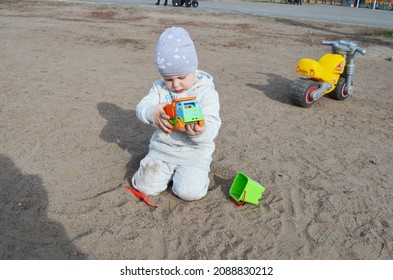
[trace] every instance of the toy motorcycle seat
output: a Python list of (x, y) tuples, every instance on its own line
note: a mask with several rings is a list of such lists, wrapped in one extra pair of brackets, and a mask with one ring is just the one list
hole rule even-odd
[(296, 71), (300, 74), (311, 77), (313, 80), (322, 81), (332, 81), (336, 76), (338, 74), (342, 73), (345, 65), (345, 60), (341, 55), (337, 54), (326, 54), (321, 57), (318, 61), (308, 58), (301, 59), (298, 64)]

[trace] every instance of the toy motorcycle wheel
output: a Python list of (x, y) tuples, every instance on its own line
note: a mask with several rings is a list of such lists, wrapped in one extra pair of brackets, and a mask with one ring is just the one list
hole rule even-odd
[(311, 98), (311, 94), (319, 88), (318, 83), (315, 82), (311, 80), (301, 79), (294, 81), (291, 87), (290, 92), (290, 96), (289, 96), (292, 103), (298, 106), (304, 107), (307, 108), (311, 106), (315, 101)]
[(334, 90), (330, 93), (327, 95), (333, 99), (338, 100), (342, 100), (346, 99), (349, 95), (347, 89), (347, 85), (346, 80), (344, 77), (340, 77)]
[(199, 2), (195, 0), (196, 1), (192, 1), (192, 6), (196, 8), (197, 6), (198, 8)]
[(172, 0), (172, 5), (176, 7), (180, 6), (180, 2), (182, 1), (179, 0)]

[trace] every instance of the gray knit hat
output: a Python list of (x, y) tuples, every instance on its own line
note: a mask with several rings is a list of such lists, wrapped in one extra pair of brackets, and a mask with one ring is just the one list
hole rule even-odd
[(165, 30), (160, 37), (156, 47), (156, 64), (161, 76), (171, 76), (191, 73), (198, 69), (198, 60), (194, 44), (188, 32), (184, 29), (180, 27), (172, 27)]

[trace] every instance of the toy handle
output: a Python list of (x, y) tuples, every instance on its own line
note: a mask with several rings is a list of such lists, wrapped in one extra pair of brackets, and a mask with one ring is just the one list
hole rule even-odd
[(342, 46), (350, 47), (352, 48), (356, 46), (356, 44), (355, 43), (344, 40), (336, 41), (331, 41), (323, 40), (322, 43), (324, 45), (333, 45), (337, 47)]
[(359, 48), (356, 48), (355, 52), (359, 52), (360, 54), (365, 55), (366, 54), (366, 50), (363, 48), (357, 47)]
[(336, 49), (341, 49), (342, 51), (349, 52), (352, 43), (343, 40), (337, 41), (329, 41), (323, 40), (322, 43), (324, 45), (331, 45)]
[(346, 41), (345, 40), (335, 41), (331, 41), (323, 40), (322, 43), (324, 45), (331, 45), (338, 49), (341, 49), (345, 51), (353, 53), (358, 52), (364, 55), (366, 54), (366, 50), (357, 46), (355, 43)]
[(235, 205), (239, 206), (243, 206), (245, 203), (246, 195), (246, 191), (244, 191), (244, 196), (242, 201), (240, 202), (239, 202), (234, 199), (233, 198), (233, 202), (235, 203)]
[(334, 42), (332, 41), (323, 40), (322, 43), (322, 45), (333, 45)]

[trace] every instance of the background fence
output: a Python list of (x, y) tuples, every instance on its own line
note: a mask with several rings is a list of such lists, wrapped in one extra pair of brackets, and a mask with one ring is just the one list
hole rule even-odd
[[(336, 5), (347, 6), (363, 8), (377, 9), (386, 10), (393, 10), (392, 0), (376, 0), (378, 1), (371, 0), (300, 0), (304, 3), (325, 4)], [(281, 2), (294, 4), (296, 2), (293, 0), (281, 0)]]

